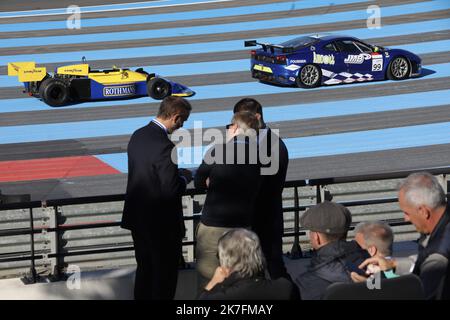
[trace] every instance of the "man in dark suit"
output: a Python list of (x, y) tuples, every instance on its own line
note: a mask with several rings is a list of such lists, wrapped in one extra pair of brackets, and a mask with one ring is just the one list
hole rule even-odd
[(132, 231), (137, 265), (134, 294), (136, 299), (173, 299), (175, 294), (179, 263), (182, 251), (182, 239), (184, 235), (184, 228), (182, 206), (182, 196), (192, 177), (188, 170), (179, 170), (176, 161), (173, 142), (167, 136), (181, 127), (188, 118), (192, 107), (189, 102), (182, 98), (170, 96), (164, 99), (161, 104), (156, 118), (147, 125), (134, 132), (128, 145), (128, 182), (121, 227)]
[[(282, 204), (282, 196), (289, 160), (288, 151), (284, 143), (277, 134), (270, 129), (264, 122), (261, 104), (254, 99), (249, 98), (245, 98), (237, 102), (233, 111), (234, 113), (244, 111), (253, 112), (258, 118), (260, 123), (260, 127), (258, 139), (259, 153), (263, 167), (261, 171), (262, 177), (262, 182), (256, 202), (255, 214), (252, 227), (259, 237), (264, 255), (266, 259), (269, 273), (272, 279), (283, 277), (290, 278), (284, 265), (282, 247), (282, 238), (284, 227)], [(270, 160), (266, 164), (264, 160)], [(266, 154), (267, 159), (263, 159)]]

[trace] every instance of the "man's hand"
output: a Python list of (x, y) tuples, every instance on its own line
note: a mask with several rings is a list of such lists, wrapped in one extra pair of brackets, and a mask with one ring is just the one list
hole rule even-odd
[(205, 288), (205, 290), (209, 291), (210, 290), (217, 284), (223, 282), (229, 275), (229, 271), (226, 269), (219, 266), (220, 267), (217, 267), (214, 274), (212, 278)]
[(179, 168), (179, 175), (185, 178), (186, 180), (186, 184), (189, 184), (192, 180), (192, 172), (189, 170), (181, 168), (180, 170)]
[(357, 283), (361, 282), (365, 282), (367, 279), (367, 277), (360, 275), (355, 272), (351, 272), (350, 275), (353, 282)]
[(388, 259), (381, 257), (373, 257), (365, 260), (358, 268), (362, 269), (366, 268), (370, 264), (378, 266), (380, 270), (384, 271), (391, 270), (396, 268), (396, 261), (394, 260)]

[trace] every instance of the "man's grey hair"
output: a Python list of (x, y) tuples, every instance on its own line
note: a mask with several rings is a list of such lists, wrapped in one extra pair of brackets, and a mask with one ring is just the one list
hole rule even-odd
[(408, 203), (416, 207), (424, 205), (431, 209), (435, 209), (442, 206), (445, 206), (446, 200), (444, 191), (442, 187), (434, 176), (426, 172), (411, 173), (403, 182), (400, 183), (398, 190), (404, 192), (405, 198)]
[(251, 277), (259, 274), (263, 274), (265, 270), (265, 260), (261, 248), (258, 236), (253, 232), (246, 229), (239, 228), (237, 229), (233, 229), (225, 233), (218, 241), (218, 252), (220, 265), (231, 270), (231, 272), (237, 272), (242, 277)]
[(392, 229), (387, 223), (379, 221), (370, 221), (368, 222), (362, 222), (358, 224), (355, 228), (355, 234), (362, 233), (365, 243), (366, 247), (375, 246), (380, 253), (384, 256), (392, 256), (392, 248), (394, 239), (394, 235)]

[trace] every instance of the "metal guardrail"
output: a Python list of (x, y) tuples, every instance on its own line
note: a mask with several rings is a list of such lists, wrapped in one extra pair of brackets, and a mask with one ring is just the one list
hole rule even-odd
[[(64, 267), (64, 257), (127, 251), (134, 250), (133, 245), (120, 246), (112, 248), (106, 248), (83, 250), (75, 250), (71, 252), (61, 252), (61, 247), (57, 242), (62, 232), (66, 231), (120, 226), (120, 221), (104, 221), (92, 223), (70, 224), (58, 224), (58, 207), (69, 205), (104, 203), (124, 200), (125, 194), (118, 194), (114, 195), (108, 195), (40, 201), (35, 201), (8, 203), (0, 203), (0, 211), (19, 209), (28, 209), (30, 226), (26, 228), (0, 230), (0, 237), (23, 235), (30, 235), (30, 252), (16, 252), (4, 258), (5, 254), (0, 254), (0, 263), (23, 261), (29, 260), (31, 264), (30, 271), (27, 281), (34, 284), (38, 277), (35, 264), (36, 260), (56, 258), (56, 262), (52, 274), (53, 278), (58, 279), (62, 276), (62, 271)], [(290, 254), (290, 258), (299, 258), (303, 256), (300, 244), (299, 237), (306, 234), (299, 226), (300, 214), (310, 206), (300, 206), (298, 187), (311, 186), (316, 187), (316, 203), (333, 198), (325, 186), (333, 184), (403, 178), (411, 173), (421, 171), (427, 171), (435, 175), (441, 175), (442, 182), (446, 193), (448, 188), (445, 176), (450, 173), (450, 165), (449, 167), (433, 168), (366, 175), (346, 177), (289, 181), (285, 182), (285, 188), (294, 188), (294, 207), (284, 207), (282, 212), (294, 212), (294, 231), (289, 233), (285, 232), (283, 237), (295, 237)], [(53, 208), (54, 220), (54, 227), (34, 227), (33, 208)], [(47, 254), (37, 254), (35, 250), (35, 243), (34, 234), (45, 233), (54, 233), (55, 243), (52, 248), (52, 252)], [(347, 207), (378, 204), (383, 204), (396, 202), (398, 198), (381, 198), (353, 201), (339, 202)], [(204, 193), (190, 188), (184, 195), (193, 197)], [(390, 225), (404, 225), (409, 224), (401, 219), (389, 220)], [(201, 214), (194, 214), (184, 220), (199, 220)], [(183, 241), (183, 245), (195, 245), (195, 241)]]

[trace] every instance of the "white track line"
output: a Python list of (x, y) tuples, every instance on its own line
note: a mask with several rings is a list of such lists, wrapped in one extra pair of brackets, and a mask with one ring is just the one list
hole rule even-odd
[[(147, 3), (152, 5), (136, 7), (132, 7), (109, 9), (103, 9), (83, 11), (87, 8), (96, 8), (116, 5), (112, 4), (97, 6), (88, 6), (80, 7), (81, 13), (91, 13), (104, 12), (121, 11), (134, 10), (166, 7), (185, 6), (190, 5), (210, 3), (229, 2), (235, 0), (216, 0), (193, 2), (188, 3), (170, 4), (165, 4), (154, 6), (155, 2), (166, 2), (170, 0), (160, 0), (156, 1), (136, 2), (128, 4), (132, 4)], [(0, 19), (15, 18), (26, 17), (39, 16), (66, 15), (73, 14), (73, 12), (67, 12), (67, 8), (55, 8), (57, 9), (34, 10), (22, 11), (4, 12), (0, 12)], [(41, 12), (45, 12), (48, 11), (59, 11), (61, 12), (49, 13), (38, 13)], [(11, 15), (1, 16), (3, 14), (14, 14), (19, 13), (16, 15)]]

